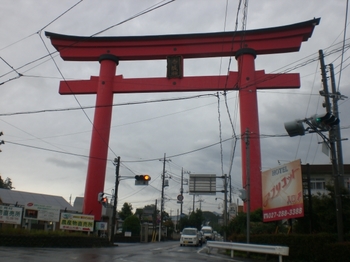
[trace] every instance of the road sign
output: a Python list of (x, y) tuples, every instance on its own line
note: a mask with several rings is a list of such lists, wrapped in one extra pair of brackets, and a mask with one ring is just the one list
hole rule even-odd
[(177, 200), (181, 202), (181, 200), (182, 202), (184, 198), (183, 195), (178, 195), (177, 198)]

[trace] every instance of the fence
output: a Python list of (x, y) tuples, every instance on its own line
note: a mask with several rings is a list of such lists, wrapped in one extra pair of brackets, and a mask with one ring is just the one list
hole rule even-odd
[(234, 250), (241, 251), (252, 252), (256, 253), (271, 254), (278, 255), (279, 257), (279, 262), (282, 262), (282, 256), (288, 256), (289, 254), (289, 247), (282, 246), (262, 245), (255, 244), (237, 243), (231, 242), (211, 241), (207, 241), (207, 245), (208, 253), (210, 253), (211, 249), (214, 248), (223, 249), (227, 249), (231, 250), (231, 258), (235, 257), (234, 256)]

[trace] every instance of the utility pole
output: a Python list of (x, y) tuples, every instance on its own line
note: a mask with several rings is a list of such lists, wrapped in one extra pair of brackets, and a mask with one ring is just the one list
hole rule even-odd
[(182, 167), (181, 178), (181, 186), (180, 190), (181, 200), (182, 198), (180, 205), (180, 218), (183, 213), (183, 177), (184, 171), (183, 173), (183, 169)]
[(193, 196), (193, 205), (192, 212), (195, 212), (195, 193)]
[(229, 176), (229, 181), (230, 181), (229, 185), (231, 186), (229, 186), (230, 192), (230, 196), (229, 194), (230, 201), (229, 199), (230, 206), (232, 203), (232, 182), (231, 173)]
[[(343, 225), (342, 210), (342, 204), (340, 188), (339, 183), (339, 171), (335, 143), (336, 136), (334, 126), (329, 131), (329, 145), (331, 152), (331, 158), (333, 174), (334, 182), (334, 191), (335, 197), (336, 213), (337, 221), (338, 241), (343, 243), (344, 239)], [(321, 70), (323, 87), (323, 92), (319, 93), (325, 97), (325, 104), (327, 113), (331, 113), (330, 96), (328, 90), (327, 78), (323, 52), (322, 50), (319, 50), (319, 57), (321, 66)]]
[(224, 241), (228, 240), (227, 239), (227, 174), (224, 174), (224, 204), (224, 228), (225, 226), (224, 233)]
[(166, 161), (170, 161), (171, 160), (166, 160), (166, 153), (164, 153), (163, 165), (162, 180), (161, 200), (161, 208), (160, 212), (161, 212), (160, 216), (159, 231), (159, 243), (161, 240), (161, 231), (163, 219), (164, 203), (164, 193), (165, 175), (165, 165)]
[(179, 209), (177, 209), (177, 213), (176, 220), (175, 229), (177, 233), (178, 228), (179, 216)]
[(117, 203), (118, 192), (119, 180), (120, 159), (120, 158), (118, 155), (118, 157), (114, 159), (114, 164), (116, 167), (116, 174), (114, 199), (113, 207), (112, 220), (111, 232), (110, 241), (113, 245), (114, 241), (114, 237), (116, 217)]
[(308, 198), (308, 202), (309, 208), (308, 206), (309, 218), (309, 233), (312, 234), (313, 232), (313, 214), (312, 201), (311, 186), (310, 169), (310, 164), (308, 163), (306, 164), (307, 170), (307, 177), (305, 181), (303, 178), (303, 183), (305, 182), (307, 186), (307, 188), (308, 194), (307, 192)]
[(204, 202), (204, 200), (203, 199), (199, 199), (198, 201), (200, 204), (199, 210), (202, 210), (202, 202)]
[(157, 216), (157, 199), (155, 199), (155, 203), (154, 214), (154, 220), (153, 218), (154, 224), (154, 230), (156, 228)]
[[(337, 149), (338, 168), (339, 174), (339, 182), (341, 187), (344, 187), (344, 166), (343, 161), (342, 146), (342, 142), (340, 126), (336, 125), (335, 127), (334, 125), (334, 131)], [(339, 94), (341, 93), (336, 91), (336, 87), (334, 69), (333, 64), (329, 65), (331, 76), (331, 82), (332, 92), (331, 96), (333, 99), (333, 113), (335, 117), (339, 119), (338, 101), (348, 97), (340, 95), (342, 94)]]

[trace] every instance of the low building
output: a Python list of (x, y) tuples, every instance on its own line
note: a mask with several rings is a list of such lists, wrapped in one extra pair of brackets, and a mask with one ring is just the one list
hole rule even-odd
[[(302, 173), (304, 184), (304, 190), (308, 189), (307, 183), (308, 181), (308, 176), (310, 180), (310, 187), (312, 195), (320, 193), (321, 194), (327, 193), (326, 185), (334, 185), (334, 181), (332, 165), (310, 165), (306, 164), (301, 166), (302, 168)], [(344, 182), (343, 187), (350, 191), (350, 165), (346, 164), (348, 165), (344, 165), (344, 173), (341, 177), (340, 181)]]
[(13, 226), (17, 227), (19, 226), (30, 229), (36, 229), (53, 230), (58, 229), (59, 217), (60, 212), (75, 212), (72, 206), (63, 197), (50, 195), (26, 192), (0, 188), (0, 227)]

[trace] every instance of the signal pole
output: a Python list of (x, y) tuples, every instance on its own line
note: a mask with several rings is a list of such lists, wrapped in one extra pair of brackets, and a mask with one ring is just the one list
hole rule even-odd
[[(339, 181), (339, 168), (336, 151), (335, 141), (337, 137), (336, 135), (336, 131), (333, 126), (329, 131), (329, 145), (331, 152), (331, 158), (333, 174), (334, 182), (335, 206), (336, 204), (336, 215), (337, 223), (338, 239), (339, 243), (344, 241), (343, 223), (342, 212), (343, 214), (342, 206), (342, 202)], [(330, 95), (328, 91), (328, 88), (326, 71), (323, 52), (322, 50), (319, 50), (319, 56), (321, 67), (323, 88), (323, 92), (320, 93), (325, 97), (325, 104), (327, 113), (331, 113)]]

